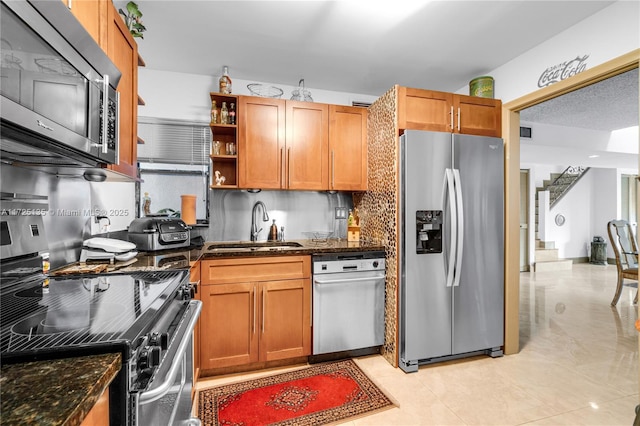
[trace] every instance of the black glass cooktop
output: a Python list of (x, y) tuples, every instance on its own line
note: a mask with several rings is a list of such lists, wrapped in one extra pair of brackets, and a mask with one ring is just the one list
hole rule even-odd
[(152, 325), (154, 317), (174, 298), (178, 288), (188, 275), (188, 271), (164, 271), (127, 274), (112, 274), (49, 278), (42, 275), (2, 290), (0, 297), (0, 353), (28, 353), (43, 350), (119, 342), (131, 342)]

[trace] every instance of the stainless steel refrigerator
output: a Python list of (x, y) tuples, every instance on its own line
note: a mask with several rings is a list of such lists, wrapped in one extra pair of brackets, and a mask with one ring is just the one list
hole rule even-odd
[(406, 131), (400, 138), (401, 201), (400, 208), (401, 227), (399, 259), (400, 263), (400, 318), (400, 367), (406, 372), (418, 371), (418, 365), (484, 353), (495, 357), (501, 356), (504, 339), (504, 149), (502, 139), (497, 138), (422, 131)]

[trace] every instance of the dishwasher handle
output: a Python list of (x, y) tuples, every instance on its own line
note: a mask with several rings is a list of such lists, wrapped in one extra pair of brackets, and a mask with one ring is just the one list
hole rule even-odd
[(377, 276), (366, 277), (352, 278), (348, 278), (329, 280), (319, 280), (314, 277), (314, 283), (319, 284), (339, 284), (353, 282), (358, 282), (385, 279), (385, 275), (375, 275)]

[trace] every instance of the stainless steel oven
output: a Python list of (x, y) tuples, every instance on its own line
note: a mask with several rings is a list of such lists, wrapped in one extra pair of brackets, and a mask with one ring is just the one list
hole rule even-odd
[(193, 386), (192, 353), (193, 331), (201, 309), (201, 301), (191, 299), (187, 271), (164, 271), (123, 274), (106, 274), (52, 277), (37, 275), (3, 287), (0, 295), (2, 306), (0, 314), (0, 356), (3, 363), (11, 363), (114, 352), (120, 352), (122, 356), (122, 368), (109, 389), (111, 424), (138, 426), (191, 424), (191, 391)]
[(0, 214), (2, 253), (0, 261), (0, 363), (13, 363), (107, 353), (120, 352), (123, 366), (109, 387), (110, 424), (131, 426), (197, 424), (190, 414), (193, 383), (193, 331), (203, 303), (192, 299), (195, 288), (189, 281), (189, 269), (170, 269), (161, 271), (53, 276), (43, 274), (41, 252), (48, 251), (40, 212), (47, 209), (46, 200), (36, 196), (3, 193), (3, 208)]
[(2, 157), (20, 164), (95, 165), (118, 162), (119, 111), (117, 87), (121, 73), (61, 1), (2, 1), (0, 6), (1, 34), (2, 45), (0, 99), (2, 131)]

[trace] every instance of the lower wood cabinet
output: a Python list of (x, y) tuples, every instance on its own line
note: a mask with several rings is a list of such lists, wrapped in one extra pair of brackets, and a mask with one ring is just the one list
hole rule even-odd
[(109, 386), (103, 392), (96, 403), (89, 412), (82, 422), (80, 426), (109, 426), (110, 422), (109, 417), (109, 410), (110, 406), (109, 395)]
[(200, 361), (202, 370), (287, 359), (310, 355), (311, 351), (311, 301), (310, 256), (284, 256), (276, 257), (205, 260), (202, 263), (200, 296), (203, 303), (200, 325)]

